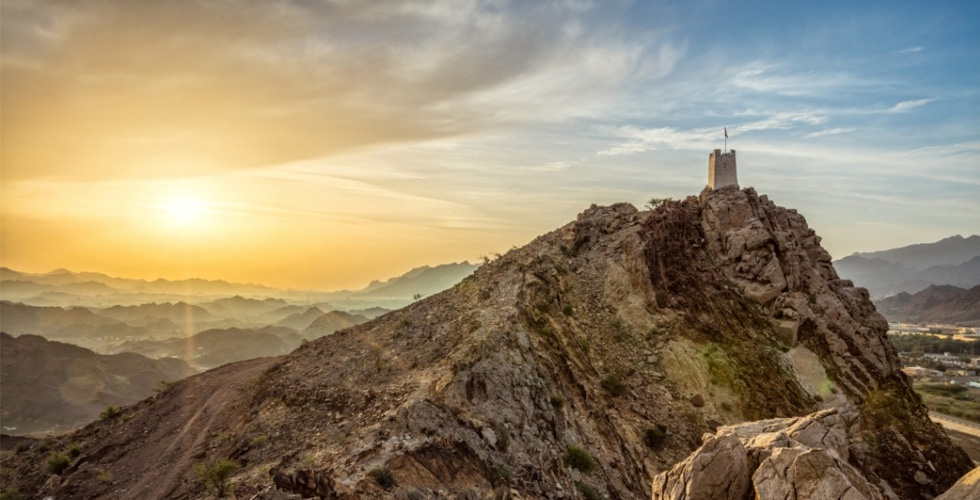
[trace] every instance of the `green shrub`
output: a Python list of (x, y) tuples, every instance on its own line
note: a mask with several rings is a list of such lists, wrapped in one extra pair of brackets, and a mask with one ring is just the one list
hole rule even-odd
[(210, 461), (195, 466), (199, 481), (218, 498), (222, 498), (228, 493), (228, 482), (230, 477), (239, 469), (239, 465), (236, 461), (228, 459), (217, 461)]
[(586, 450), (578, 446), (571, 444), (567, 446), (567, 450), (563, 458), (564, 464), (567, 466), (586, 473), (591, 472), (595, 467), (595, 461)]
[(73, 458), (78, 456), (82, 453), (82, 448), (80, 444), (76, 442), (72, 442), (66, 450), (68, 455)]
[(601, 387), (611, 395), (615, 397), (623, 396), (629, 391), (629, 387), (623, 382), (621, 375), (617, 374), (611, 374), (601, 381)]
[(492, 468), (497, 477), (501, 479), (505, 484), (509, 485), (512, 480), (512, 474), (510, 470), (506, 467), (500, 464), (493, 464)]
[(735, 368), (726, 352), (718, 345), (712, 342), (707, 345), (701, 352), (701, 356), (707, 365), (711, 381), (728, 388), (735, 390), (738, 384), (738, 375)]
[(931, 394), (948, 397), (955, 397), (968, 391), (968, 387), (964, 385), (954, 384), (946, 384), (942, 385), (930, 384), (923, 384), (917, 387), (918, 390)]
[(672, 198), (667, 197), (665, 198), (652, 198), (646, 203), (646, 208), (650, 210), (654, 210), (674, 201)]
[(106, 484), (114, 484), (114, 478), (111, 472), (106, 470), (100, 470), (95, 478), (100, 482)]
[(661, 449), (667, 437), (666, 427), (658, 423), (655, 427), (646, 429), (644, 433), (643, 441), (650, 449), (657, 450)]
[(577, 490), (582, 493), (585, 499), (590, 500), (604, 500), (604, 497), (600, 494), (598, 490), (589, 484), (582, 481), (575, 481), (574, 484)]
[(104, 411), (100, 413), (100, 419), (105, 420), (117, 418), (122, 412), (116, 407), (111, 405), (106, 407)]
[(259, 448), (263, 447), (267, 444), (269, 440), (268, 436), (264, 434), (260, 434), (252, 438), (249, 444), (249, 448)]
[(9, 487), (3, 490), (0, 494), (0, 500), (24, 500), (25, 495), (20, 492), (17, 488)]
[(52, 452), (47, 459), (47, 467), (49, 472), (59, 475), (67, 469), (70, 465), (69, 457), (62, 453), (58, 452)]
[(392, 472), (386, 466), (381, 468), (373, 468), (368, 474), (378, 485), (387, 490), (392, 488), (397, 485), (397, 483)]
[(613, 340), (620, 342), (626, 341), (631, 338), (632, 334), (630, 327), (617, 317), (611, 322), (612, 336)]
[(565, 304), (562, 308), (563, 313), (567, 316), (572, 316), (573, 312), (573, 309), (571, 305), (567, 304)]
[(555, 409), (559, 409), (559, 410), (563, 407), (565, 403), (565, 399), (559, 395), (553, 395), (551, 398), (551, 404)]
[(54, 437), (46, 436), (38, 445), (38, 451), (45, 452), (51, 449), (55, 443)]

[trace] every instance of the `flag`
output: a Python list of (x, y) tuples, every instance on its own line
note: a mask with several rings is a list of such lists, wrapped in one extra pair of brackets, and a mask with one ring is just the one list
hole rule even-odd
[(724, 136), (727, 140), (728, 136), (727, 131), (727, 127), (725, 127), (724, 130)]

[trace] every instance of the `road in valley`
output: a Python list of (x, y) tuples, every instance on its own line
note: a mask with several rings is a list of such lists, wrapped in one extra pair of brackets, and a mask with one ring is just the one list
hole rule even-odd
[(946, 428), (974, 436), (980, 437), (980, 424), (950, 416), (930, 411), (930, 419)]

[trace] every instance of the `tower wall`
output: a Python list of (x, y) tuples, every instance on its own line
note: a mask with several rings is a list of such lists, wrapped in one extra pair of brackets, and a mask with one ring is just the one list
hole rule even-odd
[(736, 169), (736, 154), (734, 149), (727, 153), (722, 154), (720, 149), (715, 149), (709, 156), (708, 186), (712, 189), (717, 189), (728, 186), (734, 186), (738, 188), (737, 174)]

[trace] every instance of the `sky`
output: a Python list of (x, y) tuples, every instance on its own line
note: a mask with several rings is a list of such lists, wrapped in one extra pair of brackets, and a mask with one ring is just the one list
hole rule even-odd
[(64, 267), (138, 278), (204, 277), (292, 288), (350, 289), (424, 265), (470, 260), (518, 246), (575, 218), (590, 205), (627, 201), (641, 208), (649, 198), (684, 198), (705, 188), (708, 152), (727, 146), (738, 151), (739, 183), (805, 215), (834, 257), (980, 233), (980, 2), (824, 1), (535, 1), (199, 0), (193, 1), (3, 0), (0, 14), (0, 263), (30, 273)]

